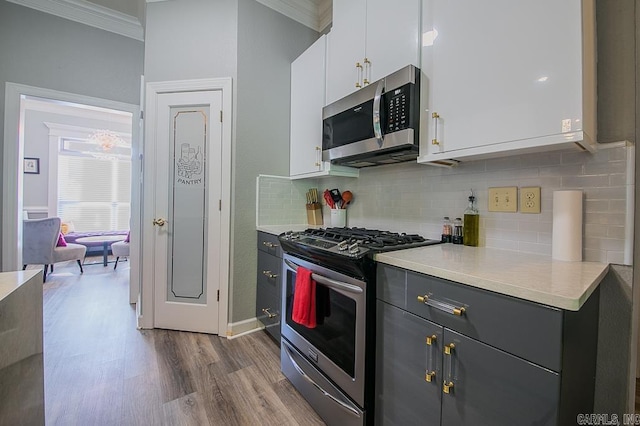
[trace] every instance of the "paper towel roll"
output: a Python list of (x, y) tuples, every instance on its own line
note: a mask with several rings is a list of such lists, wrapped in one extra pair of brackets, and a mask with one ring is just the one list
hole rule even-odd
[(579, 190), (568, 190), (566, 191), (554, 191), (553, 196), (553, 214), (552, 237), (552, 258), (556, 260), (569, 261), (582, 261), (582, 233), (583, 211), (583, 192)]

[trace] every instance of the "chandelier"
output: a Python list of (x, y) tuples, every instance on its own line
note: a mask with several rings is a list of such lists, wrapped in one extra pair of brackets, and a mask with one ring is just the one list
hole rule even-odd
[[(131, 145), (115, 132), (108, 130), (96, 130), (88, 137), (87, 142), (95, 146), (94, 151), (89, 153), (96, 158), (108, 160), (114, 160), (122, 156), (123, 153), (121, 147), (128, 151)], [(128, 153), (130, 156), (130, 151)]]

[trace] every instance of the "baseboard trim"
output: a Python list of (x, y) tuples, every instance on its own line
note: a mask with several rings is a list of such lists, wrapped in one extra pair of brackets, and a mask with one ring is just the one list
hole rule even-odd
[(254, 332), (259, 331), (265, 329), (261, 322), (254, 317), (252, 318), (237, 322), (228, 324), (227, 327), (226, 337), (229, 339), (234, 339), (244, 335), (250, 334)]

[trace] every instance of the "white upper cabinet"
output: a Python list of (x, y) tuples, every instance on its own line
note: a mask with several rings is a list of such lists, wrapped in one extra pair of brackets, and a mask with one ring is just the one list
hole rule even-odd
[(595, 140), (595, 20), (593, 14), (593, 1), (569, 0), (490, 0), (480, 2), (476, 0), (424, 0), (422, 18), (423, 38), (422, 43), (421, 152), (417, 162), (440, 164), (452, 164), (458, 161), (513, 153), (556, 149), (577, 146), (592, 151)]
[(327, 105), (374, 81), (394, 72), (407, 65), (411, 64), (420, 67), (420, 28), (421, 4), (420, 0), (333, 0), (333, 23), (330, 35), (327, 66)]
[(290, 163), (290, 177), (295, 178), (317, 177), (327, 175), (336, 175), (357, 177), (359, 173), (357, 169), (341, 166), (336, 166), (322, 160), (322, 109), (325, 103), (325, 65), (327, 36), (322, 36), (291, 64)]

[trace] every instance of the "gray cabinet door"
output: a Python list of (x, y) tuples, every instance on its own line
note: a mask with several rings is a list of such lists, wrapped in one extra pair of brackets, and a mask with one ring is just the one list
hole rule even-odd
[(281, 259), (266, 252), (258, 250), (258, 256), (256, 302), (256, 317), (264, 324), (266, 331), (270, 333), (277, 342), (280, 342), (281, 302)]
[[(376, 371), (376, 388), (375, 419), (377, 425), (440, 425), (442, 373), (442, 327), (379, 300), (377, 304)], [(436, 373), (428, 379), (432, 380), (427, 382), (427, 373)]]
[(560, 376), (556, 373), (445, 328), (442, 345), (455, 344), (450, 354), (443, 354), (443, 380), (453, 382), (453, 386), (448, 393), (443, 393), (442, 404), (442, 426), (472, 425), (476, 426), (549, 425), (557, 425), (558, 405), (560, 398)]

